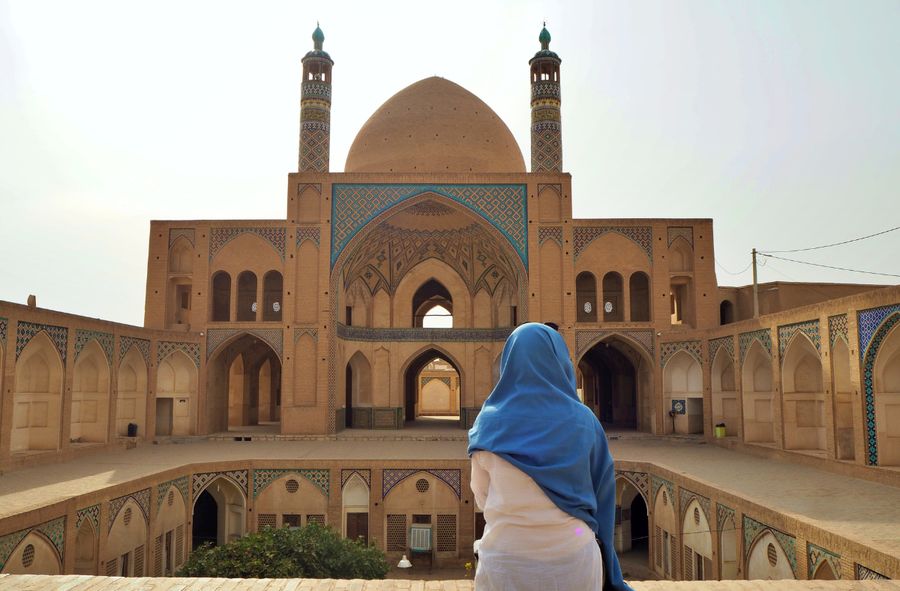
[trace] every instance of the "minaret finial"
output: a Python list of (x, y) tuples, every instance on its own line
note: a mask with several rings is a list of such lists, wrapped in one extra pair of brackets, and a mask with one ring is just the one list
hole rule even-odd
[(314, 49), (318, 51), (322, 51), (322, 47), (324, 40), (324, 34), (321, 29), (317, 20), (317, 26), (312, 35), (312, 38), (314, 42)]
[(544, 25), (539, 35), (539, 41), (541, 45), (542, 50), (549, 50), (549, 44), (551, 40), (550, 34), (546, 27), (546, 21), (544, 21)]

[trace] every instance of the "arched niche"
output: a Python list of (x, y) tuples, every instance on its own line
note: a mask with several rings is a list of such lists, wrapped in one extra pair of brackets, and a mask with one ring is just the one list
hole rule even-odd
[[(394, 327), (416, 327), (413, 314), (424, 316), (427, 311), (423, 306), (428, 306), (433, 303), (442, 305), (453, 313), (453, 326), (459, 328), (470, 327), (470, 295), (466, 283), (451, 266), (437, 259), (431, 258), (423, 261), (407, 272), (396, 288), (393, 299)], [(424, 299), (420, 302), (416, 300), (417, 294)], [(437, 287), (444, 289), (438, 294)], [(436, 290), (432, 294), (432, 286)]]
[(679, 237), (674, 240), (668, 249), (669, 269), (670, 272), (689, 272), (693, 270), (693, 247), (683, 238)]
[(237, 278), (236, 321), (256, 321), (258, 310), (257, 289), (257, 275), (252, 271), (242, 271)]
[(838, 459), (847, 460), (855, 460), (855, 433), (853, 413), (853, 403), (854, 389), (851, 381), (850, 352), (846, 342), (840, 337), (835, 339), (834, 343), (831, 348), (832, 376), (832, 390), (834, 394), (835, 451)]
[(122, 360), (117, 373), (116, 434), (124, 437), (128, 432), (128, 425), (133, 422), (137, 427), (137, 436), (145, 436), (147, 395), (148, 387), (148, 371), (143, 357), (136, 347), (131, 347)]
[(768, 529), (759, 534), (751, 544), (748, 554), (746, 571), (748, 580), (782, 580), (795, 579), (793, 569), (787, 556), (774, 534)]
[[(511, 281), (504, 279), (497, 287), (494, 292), (492, 299), (492, 304), (494, 315), (492, 326), (497, 327), (513, 327), (519, 325), (519, 296), (514, 285)], [(476, 304), (475, 312), (477, 315), (477, 307), (479, 303), (476, 299), (475, 306)]]
[(370, 491), (368, 485), (358, 473), (354, 473), (343, 486), (341, 499), (342, 507), (342, 527), (343, 535), (349, 539), (359, 539), (367, 544), (369, 540), (369, 497)]
[(645, 322), (651, 320), (650, 299), (650, 286), (649, 275), (641, 271), (632, 273), (629, 279), (630, 319), (633, 322)]
[(75, 543), (75, 559), (74, 570), (75, 574), (90, 575), (98, 575), (98, 569), (97, 542), (98, 540), (97, 533), (90, 519), (84, 519), (77, 531)]
[(317, 340), (310, 333), (304, 333), (297, 340), (295, 345), (294, 362), (293, 390), (287, 395), (293, 395), (293, 406), (315, 406), (317, 398), (317, 371), (318, 367), (317, 360)]
[(878, 466), (900, 466), (900, 323), (897, 323), (884, 338), (876, 356), (873, 369), (874, 385), (873, 383), (875, 417), (878, 457)]
[(675, 433), (702, 433), (704, 424), (703, 415), (703, 385), (702, 370), (698, 361), (691, 355), (682, 349), (669, 358), (663, 370), (663, 379), (666, 402), (666, 409), (674, 408), (673, 401), (684, 401), (683, 413), (677, 409), (673, 419)]
[(615, 528), (614, 541), (616, 552), (620, 554), (629, 553), (645, 565), (649, 567), (649, 515), (647, 503), (641, 491), (628, 478), (620, 477), (616, 479), (616, 502), (621, 517)]
[(193, 434), (196, 412), (196, 399), (198, 372), (193, 362), (182, 351), (175, 351), (160, 362), (157, 372), (156, 413), (156, 435), (161, 436), (173, 435), (178, 436)]
[(491, 328), (493, 324), (494, 310), (491, 299), (491, 295), (486, 288), (482, 288), (475, 294), (473, 309), (473, 328)]
[(295, 322), (300, 323), (316, 323), (320, 308), (319, 299), (319, 247), (311, 240), (303, 240), (297, 250), (297, 277), (303, 277), (302, 281), (295, 282)]
[(623, 280), (622, 275), (614, 270), (605, 274), (602, 281), (602, 295), (603, 317), (603, 322), (622, 322), (625, 318), (624, 310), (625, 302)]
[(452, 325), (453, 297), (444, 285), (436, 279), (433, 278), (426, 281), (417, 289), (412, 298), (412, 315), (414, 327), (424, 327), (426, 319), (431, 311), (439, 307), (451, 315), (451, 327)]
[(720, 559), (720, 578), (723, 580), (732, 580), (738, 578), (739, 570), (739, 558), (738, 554), (739, 544), (739, 533), (733, 514), (727, 516), (724, 521), (720, 521), (719, 526), (720, 530), (719, 537)]
[(10, 443), (10, 452), (48, 450), (55, 450), (59, 448), (61, 427), (61, 405), (63, 381), (63, 363), (55, 346), (44, 331), (34, 336), (19, 356), (16, 365), (12, 428)]
[[(404, 413), (406, 422), (415, 421), (430, 414), (423, 405), (423, 377), (436, 377), (448, 380), (450, 395), (447, 408), (440, 414), (448, 418), (454, 417), (458, 418), (463, 394), (461, 386), (463, 379), (459, 364), (454, 357), (441, 347), (427, 346), (407, 358), (402, 370), (404, 393)], [(475, 357), (476, 373), (484, 368), (483, 353), (476, 352)]]
[(280, 271), (274, 270), (270, 270), (263, 276), (263, 304), (262, 317), (263, 321), (280, 321), (282, 318), (282, 311), (284, 302), (283, 297), (283, 277)]
[(362, 351), (356, 351), (350, 358), (346, 364), (343, 383), (344, 390), (345, 426), (349, 428), (363, 426), (367, 422), (361, 413), (355, 413), (360, 416), (354, 417), (354, 410), (373, 406), (372, 380), (372, 367), (368, 359)]
[(344, 299), (344, 314), (342, 320), (345, 325), (364, 327), (370, 326), (369, 311), (372, 301), (372, 297), (367, 286), (362, 279), (356, 279), (346, 291)]
[(714, 425), (725, 424), (726, 435), (732, 436), (738, 434), (740, 419), (740, 404), (736, 384), (735, 366), (732, 356), (724, 346), (718, 349), (711, 367), (711, 400)]
[(169, 250), (169, 260), (168, 258), (169, 273), (178, 274), (191, 274), (193, 269), (193, 245), (183, 236), (176, 239)]
[(0, 574), (58, 575), (62, 573), (61, 560), (55, 547), (44, 535), (36, 531), (30, 531), (14, 548), (7, 559)]
[(153, 559), (154, 569), (153, 576), (172, 576), (186, 558), (185, 552), (187, 519), (187, 508), (184, 497), (178, 487), (172, 484), (160, 495), (158, 512), (153, 524)]
[(114, 520), (112, 526), (109, 531), (101, 558), (104, 564), (104, 574), (108, 576), (142, 576), (146, 574), (148, 534), (146, 518), (141, 508), (133, 498), (128, 498), (115, 516), (111, 516)]
[(430, 524), (432, 531), (432, 543), (438, 557), (455, 557), (458, 553), (458, 522), (460, 501), (455, 492), (447, 483), (428, 472), (421, 471), (410, 475), (391, 488), (383, 502), (388, 540), (388, 552), (392, 554), (394, 546), (390, 538), (398, 533), (395, 528), (399, 522), (405, 523), (403, 545), (409, 547), (404, 537), (412, 524)]
[(823, 560), (816, 569), (812, 578), (814, 580), (838, 580), (839, 578), (838, 573), (835, 572), (828, 560)]
[(202, 544), (208, 542), (214, 545), (222, 545), (238, 539), (244, 535), (246, 518), (246, 498), (241, 488), (232, 480), (225, 476), (219, 476), (208, 484), (194, 497), (191, 515), (192, 533), (192, 549), (196, 549)]
[(75, 443), (105, 443), (108, 438), (108, 431), (110, 371), (106, 356), (96, 340), (90, 340), (81, 351), (75, 363), (71, 409), (70, 440)]
[(576, 322), (597, 322), (597, 284), (595, 276), (590, 271), (581, 271), (576, 278)]
[(231, 276), (225, 271), (219, 271), (213, 274), (211, 282), (211, 321), (221, 321), (226, 322), (231, 320), (231, 295), (232, 283)]
[(791, 340), (785, 351), (781, 375), (783, 396), (783, 414), (785, 445), (786, 449), (815, 450), (826, 450), (825, 429), (825, 395), (823, 383), (822, 366), (817, 350), (804, 333), (798, 331)]
[(720, 304), (720, 325), (724, 325), (729, 324), (735, 321), (735, 317), (734, 306), (732, 302), (728, 300), (723, 300)]
[(653, 526), (653, 568), (657, 574), (667, 579), (674, 579), (674, 561), (678, 555), (678, 522), (674, 508), (675, 501), (666, 486), (661, 486), (657, 492), (654, 503), (652, 526)]
[[(545, 293), (558, 293), (563, 290), (562, 279), (562, 248), (555, 240), (546, 240), (539, 246), (539, 275), (541, 290)], [(540, 320), (544, 322), (550, 321), (562, 324), (563, 315), (562, 304), (562, 298), (539, 298)]]
[(772, 370), (772, 360), (762, 347), (758, 340), (754, 340), (744, 359), (741, 372), (742, 395), (744, 427), (744, 438), (746, 442), (774, 443), (773, 414), (773, 402), (774, 396)]
[(317, 485), (299, 473), (287, 473), (274, 480), (260, 492), (255, 501), (254, 506), (257, 521), (256, 526), (257, 532), (265, 526), (276, 527), (300, 527), (313, 522), (325, 525), (328, 511), (328, 497)]
[(684, 513), (682, 523), (682, 571), (684, 580), (707, 580), (713, 577), (712, 569), (713, 545), (710, 525), (706, 513), (698, 500), (694, 498), (688, 504)]

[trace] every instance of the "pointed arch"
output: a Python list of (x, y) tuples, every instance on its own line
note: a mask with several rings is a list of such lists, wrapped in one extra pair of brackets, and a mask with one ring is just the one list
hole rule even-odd
[(78, 443), (105, 443), (108, 439), (109, 396), (110, 390), (110, 369), (105, 355), (97, 340), (91, 339), (82, 350), (75, 361), (71, 408), (70, 441)]
[(228, 322), (231, 318), (231, 296), (232, 282), (231, 277), (227, 271), (217, 271), (212, 275), (211, 284), (211, 321), (218, 322)]
[(687, 504), (685, 508), (682, 523), (682, 571), (684, 580), (704, 580), (712, 578), (713, 543), (709, 518), (705, 510), (695, 496)]
[(654, 546), (653, 550), (654, 562), (653, 567), (658, 574), (669, 579), (674, 579), (679, 546), (678, 539), (679, 526), (674, 506), (675, 500), (670, 493), (670, 489), (666, 486), (660, 486), (655, 496), (652, 514), (653, 538)]
[(851, 381), (850, 350), (847, 341), (841, 336), (837, 336), (831, 346), (832, 382), (832, 391), (834, 395), (834, 408), (835, 450), (837, 458), (843, 460), (852, 460), (856, 458), (855, 447), (854, 396), (855, 390)]
[(171, 435), (180, 436), (192, 434), (195, 430), (197, 397), (198, 371), (194, 363), (184, 352), (176, 350), (160, 361), (157, 369), (156, 408), (156, 435), (161, 436)]
[(36, 530), (30, 530), (16, 546), (9, 555), (0, 573), (7, 574), (57, 575), (62, 574), (62, 560), (54, 544), (43, 533)]
[(97, 548), (98, 536), (93, 524), (90, 519), (84, 519), (77, 531), (75, 543), (75, 564), (74, 566), (75, 574), (90, 575), (98, 575), (98, 563)]
[(245, 531), (247, 500), (243, 486), (225, 474), (220, 474), (195, 492), (191, 506), (192, 546), (194, 550), (205, 542), (210, 542), (214, 545), (221, 545), (241, 537)]
[(342, 531), (344, 536), (349, 539), (362, 539), (363, 543), (367, 543), (369, 538), (369, 511), (370, 489), (368, 485), (358, 472), (354, 472), (343, 486), (341, 499), (342, 507)]
[(668, 246), (669, 264), (669, 272), (689, 272), (693, 270), (693, 247), (683, 236), (679, 236)]
[(144, 576), (146, 571), (148, 544), (148, 528), (147, 519), (142, 507), (130, 496), (124, 503), (114, 517), (109, 531), (101, 558), (106, 564), (105, 575), (110, 576)]
[(825, 395), (823, 381), (823, 370), (818, 350), (804, 332), (798, 330), (789, 342), (782, 359), (782, 370), (781, 375), (783, 399), (785, 449), (826, 450), (825, 423)]
[(754, 339), (744, 358), (741, 369), (741, 378), (744, 440), (748, 442), (774, 443), (774, 394), (772, 360), (759, 341)]
[(736, 367), (731, 353), (724, 347), (719, 347), (714, 356), (711, 368), (711, 402), (714, 425), (724, 424), (726, 429), (726, 435), (738, 435), (741, 417), (740, 401), (737, 386)]
[(869, 446), (869, 463), (873, 465), (888, 466), (900, 466), (900, 395), (900, 314), (894, 314), (886, 319), (874, 334), (863, 360), (863, 373), (866, 398), (866, 416), (868, 435), (867, 439)]
[(122, 359), (117, 374), (116, 427), (115, 433), (120, 436), (128, 435), (128, 426), (131, 422), (137, 426), (137, 435), (145, 436), (148, 383), (148, 369), (142, 355), (137, 347), (132, 345)]
[(194, 248), (190, 241), (184, 236), (179, 236), (172, 244), (169, 249), (168, 266), (169, 273), (188, 275), (192, 273), (194, 257), (193, 254)]
[(747, 556), (747, 565), (745, 571), (748, 580), (768, 579), (774, 580), (796, 579), (792, 565), (781, 543), (770, 529), (763, 529), (750, 544)]
[(59, 449), (61, 428), (63, 379), (64, 365), (57, 348), (45, 331), (41, 331), (33, 337), (19, 355), (16, 364), (13, 404), (13, 416), (10, 446), (11, 452), (16, 452)]
[(589, 271), (581, 271), (576, 278), (576, 322), (597, 322), (597, 282), (594, 274)]
[(665, 408), (674, 410), (676, 414), (673, 418), (674, 430), (678, 433), (703, 433), (705, 423), (703, 419), (703, 378), (701, 365), (693, 355), (683, 349), (678, 351), (668, 359), (663, 369), (663, 382), (666, 401)]

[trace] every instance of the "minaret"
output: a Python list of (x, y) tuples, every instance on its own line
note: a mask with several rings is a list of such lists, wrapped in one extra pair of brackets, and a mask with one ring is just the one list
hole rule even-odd
[(306, 54), (302, 60), (303, 74), (301, 89), (301, 121), (298, 171), (303, 172), (329, 172), (330, 133), (331, 79), (333, 61), (327, 52), (322, 50), (324, 35), (318, 24), (312, 35), (314, 49)]
[(529, 62), (531, 73), (531, 172), (562, 172), (562, 148), (560, 106), (561, 102), (560, 81), (560, 68), (561, 60), (557, 54), (548, 49), (551, 38), (545, 24), (539, 36), (541, 48)]

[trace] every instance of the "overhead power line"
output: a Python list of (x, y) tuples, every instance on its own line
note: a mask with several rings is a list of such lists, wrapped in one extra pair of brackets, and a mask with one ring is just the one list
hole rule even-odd
[(757, 251), (757, 254), (764, 257), (818, 267), (836, 270), (872, 275), (892, 277), (900, 277), (900, 274), (895, 274), (869, 271), (847, 268), (803, 261), (782, 257), (780, 257)]
[(733, 275), (740, 275), (746, 272), (752, 265), (752, 261), (748, 263), (746, 267), (740, 271), (736, 273), (730, 271), (726, 268), (716, 259), (716, 264), (724, 271), (728, 274)]
[(791, 253), (809, 251), (833, 247), (860, 241), (886, 234), (900, 229), (900, 225), (880, 232), (844, 241), (818, 246), (788, 250), (777, 250), (757, 251), (758, 254), (769, 253)]

